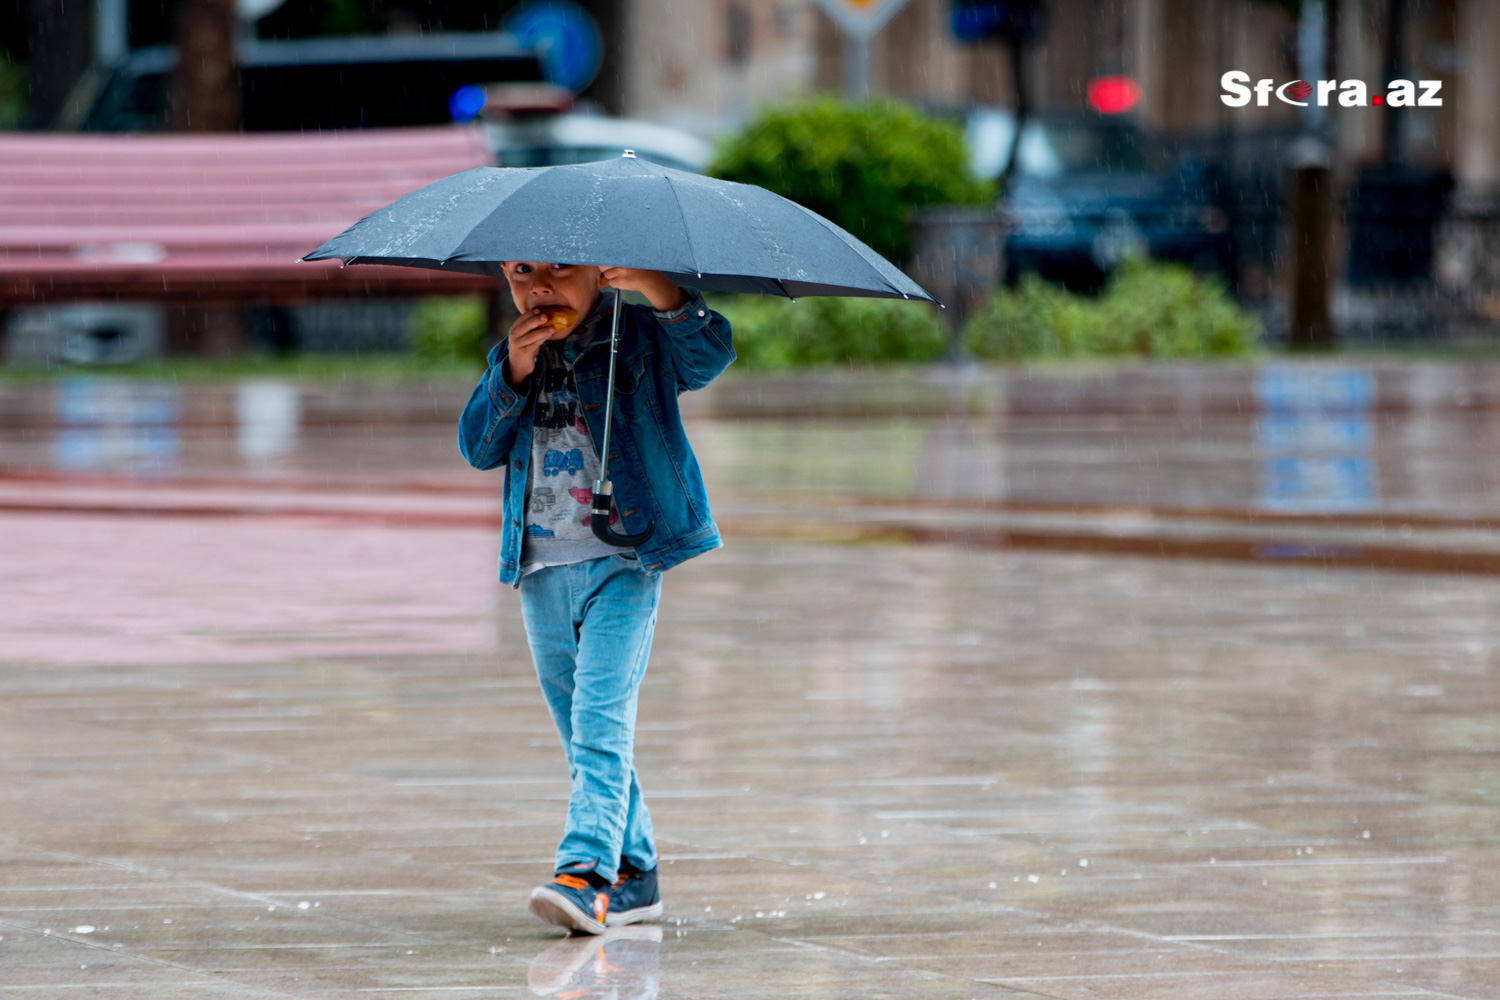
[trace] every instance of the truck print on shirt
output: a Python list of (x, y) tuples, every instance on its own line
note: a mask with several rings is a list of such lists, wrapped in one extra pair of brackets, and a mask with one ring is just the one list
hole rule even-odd
[(542, 513), (550, 509), (556, 503), (556, 494), (552, 487), (546, 486), (538, 486), (533, 489), (531, 495), (530, 512), (534, 514)]
[(543, 475), (550, 477), (562, 474), (572, 475), (583, 471), (583, 457), (581, 449), (575, 447), (565, 452), (556, 450), (549, 450), (545, 453)]
[[(591, 527), (592, 480), (597, 478), (600, 462), (585, 420), (573, 373), (554, 344), (545, 344), (546, 363), (534, 414), (532, 459), (522, 557), (523, 565), (552, 565), (615, 554), (616, 550), (594, 537)], [(619, 512), (611, 511), (611, 524), (619, 520)]]

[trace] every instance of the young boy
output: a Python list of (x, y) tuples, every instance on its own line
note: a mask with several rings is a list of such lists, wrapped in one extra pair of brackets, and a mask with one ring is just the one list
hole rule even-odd
[[(677, 395), (711, 383), (735, 357), (728, 321), (708, 308), (700, 296), (653, 270), (511, 261), (503, 266), (520, 316), (488, 358), (489, 366), (459, 420), (459, 446), (466, 460), (477, 469), (506, 468), (499, 578), (518, 588), (528, 641), (543, 692), (566, 753), (572, 783), (565, 832), (556, 854), (554, 880), (532, 891), (529, 910), (543, 920), (585, 934), (661, 915), (651, 823), (633, 764), (633, 739), (639, 687), (648, 663), (663, 570), (723, 544), (709, 512), (699, 469), (682, 427)], [(652, 307), (622, 306), (609, 472), (614, 488), (614, 532), (651, 534), (633, 548), (612, 547), (594, 536), (589, 526), (604, 421), (611, 318), (621, 291), (644, 294)], [(617, 292), (600, 294), (603, 281)]]

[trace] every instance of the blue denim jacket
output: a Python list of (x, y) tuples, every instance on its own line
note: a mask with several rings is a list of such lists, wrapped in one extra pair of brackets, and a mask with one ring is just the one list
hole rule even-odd
[[(617, 529), (636, 534), (654, 520), (654, 534), (634, 550), (646, 572), (659, 573), (689, 558), (722, 546), (718, 530), (711, 518), (701, 474), (682, 425), (677, 398), (684, 391), (702, 389), (735, 359), (729, 321), (707, 307), (701, 295), (688, 289), (688, 306), (664, 319), (645, 306), (626, 305), (621, 318), (609, 473), (620, 518)], [(545, 358), (539, 353), (536, 370), (519, 392), (506, 383), (503, 375), (509, 340), (503, 340), (489, 353), (487, 369), (459, 418), (458, 445), (468, 464), (483, 470), (505, 465), (504, 518), (499, 565), (499, 581), (519, 585), (526, 482), (532, 451), (533, 419)], [(574, 373), (582, 412), (596, 450), (603, 438), (604, 401), (608, 371), (611, 304), (602, 304), (603, 312), (592, 339), (575, 360)]]

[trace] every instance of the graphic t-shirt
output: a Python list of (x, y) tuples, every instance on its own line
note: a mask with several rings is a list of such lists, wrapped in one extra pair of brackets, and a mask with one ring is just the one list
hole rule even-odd
[[(552, 342), (543, 344), (545, 375), (536, 406), (522, 554), (522, 575), (539, 569), (632, 551), (604, 544), (594, 536), (590, 527), (593, 482), (598, 478), (599, 462), (578, 399), (572, 361), (591, 336), (592, 324), (587, 324), (559, 344)], [(617, 523), (618, 514), (612, 511), (611, 524)]]

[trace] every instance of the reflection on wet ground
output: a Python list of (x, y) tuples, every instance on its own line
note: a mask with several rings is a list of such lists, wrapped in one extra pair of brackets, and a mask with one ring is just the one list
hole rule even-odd
[(563, 939), (525, 913), (527, 891), (547, 876), (567, 794), (565, 765), (533, 677), (513, 594), (495, 584), (495, 479), (457, 466), (450, 421), (464, 387), (144, 386), (0, 385), (0, 968), (0, 994), (40, 998), (725, 997), (1378, 998), (1500, 998), (1500, 609), (1498, 475), (1500, 381), (1490, 369), (1327, 365), (970, 375), (851, 383), (842, 375), (727, 383), (720, 395), (693, 400), (694, 434), (729, 545), (668, 573), (656, 649), (643, 692), (636, 759), (661, 839), (664, 921), (592, 939)]
[[(963, 392), (906, 377), (874, 376), (870, 384), (852, 379), (742, 378), (686, 399), (705, 464), (718, 484), (739, 490), (1000, 501), (1225, 507), (1335, 513), (1371, 510), (1456, 516), (1496, 514), (1500, 443), (1500, 367), (1416, 365), (1394, 372), (1348, 367), (1270, 364), (1254, 368), (1174, 370), (1179, 386), (1144, 385), (1107, 392), (1074, 374), (984, 374), (985, 383)], [(145, 477), (282, 477), (294, 482), (438, 479), (455, 485), (479, 482), (454, 463), (452, 421), (469, 388), (461, 384), (311, 386), (268, 380), (194, 386), (81, 377), (47, 384), (0, 384), (0, 468), (7, 472), (120, 473)]]
[[(1500, 366), (1271, 364), (1262, 365), (860, 375), (848, 373), (733, 379), (686, 400), (699, 453), (724, 528), (741, 535), (858, 540), (880, 539), (1243, 560), (1286, 560), (1330, 566), (1496, 574), (1500, 566)], [(454, 458), (452, 420), (469, 387), (453, 384), (307, 386), (266, 380), (188, 386), (79, 378), (52, 384), (0, 386), (0, 508), (285, 514), (494, 523), (495, 479), (463, 468)]]
[(638, 925), (611, 929), (599, 937), (568, 937), (553, 945), (531, 960), (528, 966), (528, 985), (533, 995), (562, 997), (568, 1000), (654, 1000), (659, 996), (658, 981), (662, 927)]

